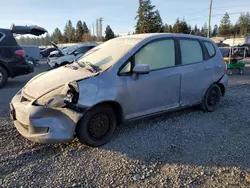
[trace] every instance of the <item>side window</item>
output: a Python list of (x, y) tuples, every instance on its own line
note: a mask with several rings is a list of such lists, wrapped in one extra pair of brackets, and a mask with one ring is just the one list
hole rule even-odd
[(198, 40), (185, 39), (181, 39), (180, 42), (181, 57), (181, 61), (183, 65), (191, 64), (201, 62), (203, 61), (203, 54), (201, 46)]
[(1, 33), (0, 34), (0, 43), (2, 40), (4, 35)]
[(135, 64), (147, 64), (150, 66), (151, 70), (154, 70), (166, 68), (175, 66), (175, 49), (174, 40), (170, 39), (171, 40), (164, 40), (158, 41), (151, 43), (146, 46), (135, 55)]
[(90, 48), (88, 47), (82, 47), (76, 50), (76, 51), (81, 54), (83, 54), (87, 52)]
[(204, 42), (204, 44), (210, 57), (214, 56), (216, 52), (215, 53), (215, 49), (212, 43), (210, 42)]
[(123, 66), (123, 69), (119, 72), (122, 74), (128, 73), (131, 72), (131, 62), (128, 62), (124, 68)]

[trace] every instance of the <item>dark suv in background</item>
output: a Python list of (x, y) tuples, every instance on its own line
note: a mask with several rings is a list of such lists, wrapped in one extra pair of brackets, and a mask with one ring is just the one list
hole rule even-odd
[(24, 75), (33, 72), (33, 65), (28, 63), (25, 57), (25, 53), (23, 49), (18, 45), (13, 35), (14, 34), (31, 34), (37, 36), (44, 34), (47, 31), (43, 28), (36, 26), (18, 26), (12, 25), (10, 29), (1, 29), (0, 27), (0, 88), (6, 83), (9, 77), (13, 78), (17, 76)]

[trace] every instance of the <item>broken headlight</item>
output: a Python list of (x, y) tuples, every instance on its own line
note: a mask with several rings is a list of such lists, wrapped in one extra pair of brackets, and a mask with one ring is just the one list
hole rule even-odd
[(61, 108), (66, 106), (69, 104), (77, 104), (79, 96), (79, 94), (78, 87), (76, 82), (72, 83), (70, 83), (63, 86), (52, 91), (36, 100), (35, 103), (36, 105), (43, 106), (48, 106), (54, 108)]

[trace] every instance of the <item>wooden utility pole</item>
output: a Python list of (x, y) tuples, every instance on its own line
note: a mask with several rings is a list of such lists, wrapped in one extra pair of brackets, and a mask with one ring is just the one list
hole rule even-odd
[(102, 42), (102, 26), (103, 18), (101, 17), (100, 16), (99, 23), (100, 21), (99, 25), (99, 29), (101, 40)]
[(207, 33), (207, 38), (210, 38), (211, 22), (211, 19), (212, 7), (213, 0), (210, 0), (210, 4), (209, 13), (208, 28)]

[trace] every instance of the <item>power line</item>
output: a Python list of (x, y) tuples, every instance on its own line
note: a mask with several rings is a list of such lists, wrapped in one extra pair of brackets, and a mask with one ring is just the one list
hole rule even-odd
[[(250, 4), (246, 4), (244, 5), (230, 6), (225, 6), (213, 7), (213, 10), (217, 9), (228, 8), (243, 7), (247, 7), (248, 6), (249, 8)], [(208, 10), (211, 8), (204, 8), (206, 9), (202, 9), (194, 11), (191, 12), (186, 14), (187, 15), (191, 15), (199, 12), (203, 12)]]
[[(186, 20), (187, 22), (190, 21), (197, 20), (202, 18), (206, 18), (208, 16), (202, 16), (192, 19)], [(239, 14), (248, 13), (246, 12), (236, 12), (232, 13), (227, 13), (230, 15)], [(211, 17), (225, 15), (225, 13), (218, 13), (220, 14), (215, 14), (211, 15)]]

